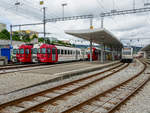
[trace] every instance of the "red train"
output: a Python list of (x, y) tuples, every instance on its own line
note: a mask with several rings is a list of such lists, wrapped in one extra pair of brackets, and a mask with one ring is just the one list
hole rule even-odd
[[(98, 60), (98, 55), (101, 54), (101, 50), (98, 48), (92, 48), (92, 60), (95, 61), (93, 60)], [(88, 48), (88, 59), (90, 59), (90, 48)]]
[(24, 44), (20, 46), (19, 45), (19, 49), (15, 48), (15, 51), (20, 51), (16, 53), (16, 57), (14, 57), (18, 59), (16, 60), (11, 60), (14, 61), (18, 61), (22, 63), (34, 63), (38, 62), (49, 63), (61, 62), (80, 60), (86, 60), (87, 58), (87, 54), (86, 49), (82, 49), (71, 47), (58, 46), (46, 44), (36, 44), (32, 45), (28, 44)]
[(20, 46), (19, 49), (19, 53), (16, 54), (17, 58), (18, 61), (24, 63), (28, 63), (32, 61), (31, 49), (33, 48), (33, 45), (24, 45), (24, 44)]
[(41, 45), (37, 54), (37, 56), (40, 62), (49, 63), (53, 63), (58, 62), (58, 56), (57, 49), (55, 45), (44, 44), (42, 45)]

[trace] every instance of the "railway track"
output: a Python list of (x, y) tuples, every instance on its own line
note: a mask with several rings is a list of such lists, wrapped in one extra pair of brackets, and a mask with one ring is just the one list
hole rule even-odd
[(128, 66), (130, 65), (128, 64), (119, 64), (116, 66), (114, 66), (108, 69), (98, 73), (90, 75), (86, 77), (81, 78), (64, 84), (62, 85), (57, 86), (53, 88), (42, 91), (28, 96), (11, 101), (0, 105), (0, 113), (10, 113), (8, 112), (15, 113), (28, 113), (34, 111), (38, 111), (42, 112), (45, 110), (41, 109), (41, 108), (49, 104), (55, 104), (56, 101), (63, 99), (66, 97), (73, 95), (73, 93), (75, 93), (97, 82), (99, 82), (104, 79), (122, 70)]
[(117, 110), (118, 110), (118, 106), (119, 107), (123, 104), (132, 96), (147, 83), (150, 79), (150, 77), (147, 77), (143, 80), (141, 76), (140, 76), (146, 69), (146, 65), (144, 62), (144, 67), (139, 73), (125, 81), (113, 87), (112, 87), (105, 91), (100, 93), (99, 94), (84, 101), (78, 104), (73, 106), (70, 108), (63, 111), (61, 112), (64, 113), (112, 113)]

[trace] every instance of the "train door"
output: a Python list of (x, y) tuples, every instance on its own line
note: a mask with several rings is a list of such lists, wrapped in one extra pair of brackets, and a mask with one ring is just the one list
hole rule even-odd
[(78, 60), (78, 50), (75, 51), (76, 56), (76, 60)]
[(52, 48), (52, 61), (56, 61), (56, 48)]
[(47, 48), (47, 53), (48, 61), (50, 58), (51, 51), (50, 48)]
[(26, 62), (30, 62), (31, 60), (31, 56), (30, 51), (27, 47), (25, 50), (25, 56)]

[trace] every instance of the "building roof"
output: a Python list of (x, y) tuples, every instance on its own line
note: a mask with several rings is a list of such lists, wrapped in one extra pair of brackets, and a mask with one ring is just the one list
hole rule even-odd
[(147, 45), (140, 50), (141, 51), (150, 51), (150, 44)]
[(65, 33), (78, 37), (83, 39), (88, 40), (90, 41), (92, 37), (92, 41), (95, 43), (100, 44), (110, 45), (114, 47), (117, 47), (122, 48), (123, 46), (123, 44), (111, 33), (107, 30), (105, 29), (98, 28), (96, 29), (92, 29), (76, 30), (66, 30)]

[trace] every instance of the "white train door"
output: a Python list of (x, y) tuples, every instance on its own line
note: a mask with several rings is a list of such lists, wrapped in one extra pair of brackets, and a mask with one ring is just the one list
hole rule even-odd
[(76, 55), (76, 60), (78, 60), (78, 51), (76, 49), (75, 53)]
[(55, 61), (56, 59), (56, 48), (52, 48), (52, 61)]

